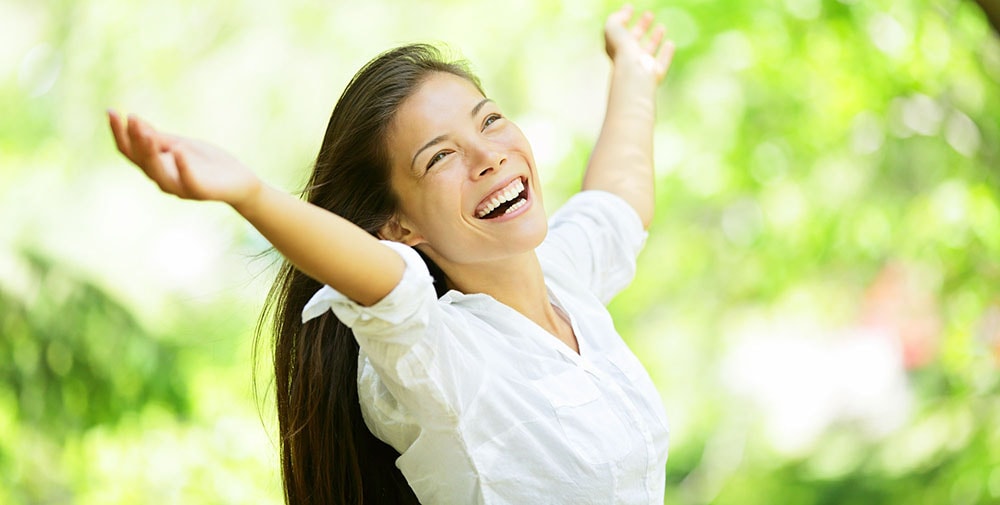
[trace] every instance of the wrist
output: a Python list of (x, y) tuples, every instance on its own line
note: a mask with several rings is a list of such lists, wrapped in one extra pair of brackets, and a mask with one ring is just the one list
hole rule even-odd
[(264, 199), (269, 188), (265, 183), (258, 178), (254, 178), (240, 197), (229, 202), (230, 206), (234, 208), (237, 212), (245, 217), (254, 216), (256, 209), (260, 207), (260, 202)]
[(658, 82), (655, 74), (644, 67), (642, 63), (636, 59), (614, 61), (611, 71), (609, 84), (611, 97), (628, 97), (628, 101), (635, 102), (643, 102), (654, 100)]
[(617, 55), (612, 61), (612, 70), (613, 74), (640, 81), (646, 81), (655, 86), (657, 79), (657, 75), (655, 65), (655, 59), (649, 54), (638, 52)]

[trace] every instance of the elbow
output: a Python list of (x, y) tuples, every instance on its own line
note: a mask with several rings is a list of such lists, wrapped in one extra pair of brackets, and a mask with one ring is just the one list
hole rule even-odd
[(648, 231), (652, 222), (655, 212), (655, 205), (650, 205), (647, 209), (639, 210), (637, 208), (637, 212), (643, 227), (643, 229)]

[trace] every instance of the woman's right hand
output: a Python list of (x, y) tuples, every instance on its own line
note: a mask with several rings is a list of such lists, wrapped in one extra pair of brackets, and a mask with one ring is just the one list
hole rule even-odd
[(259, 192), (262, 184), (255, 174), (230, 154), (214, 145), (201, 141), (172, 135), (157, 131), (146, 122), (133, 115), (126, 119), (109, 110), (109, 122), (119, 151), (137, 166), (165, 192), (185, 199), (222, 201), (236, 207), (246, 202)]

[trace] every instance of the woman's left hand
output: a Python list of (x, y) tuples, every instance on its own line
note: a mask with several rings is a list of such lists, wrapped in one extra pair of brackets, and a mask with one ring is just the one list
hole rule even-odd
[(665, 29), (662, 24), (653, 25), (654, 15), (648, 11), (644, 12), (630, 29), (628, 25), (633, 15), (633, 8), (627, 5), (609, 16), (605, 24), (605, 38), (606, 52), (615, 65), (624, 64), (637, 64), (644, 70), (649, 72), (659, 82), (666, 75), (673, 57), (675, 46), (671, 40), (664, 40)]

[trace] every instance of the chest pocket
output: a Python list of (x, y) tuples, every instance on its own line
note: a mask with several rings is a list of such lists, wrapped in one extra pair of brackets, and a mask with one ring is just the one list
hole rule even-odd
[(663, 430), (666, 430), (668, 425), (665, 411), (657, 389), (651, 378), (635, 355), (625, 347), (611, 351), (607, 355), (609, 360), (631, 383), (632, 387), (639, 391), (639, 400), (661, 425)]
[(571, 369), (565, 372), (533, 381), (533, 385), (550, 403), (567, 443), (576, 454), (587, 463), (596, 464), (618, 461), (631, 451), (633, 443), (624, 421), (613, 410), (591, 378), (586, 372), (578, 369)]

